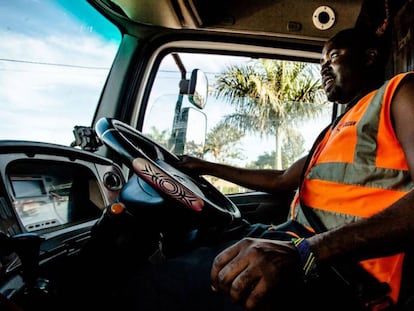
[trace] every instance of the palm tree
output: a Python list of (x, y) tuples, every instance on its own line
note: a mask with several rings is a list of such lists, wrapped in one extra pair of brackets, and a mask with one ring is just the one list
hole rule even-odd
[(310, 65), (305, 63), (263, 59), (259, 59), (240, 65), (230, 65), (220, 74), (216, 77), (215, 96), (226, 100), (235, 107), (235, 113), (225, 117), (225, 122), (233, 125), (244, 132), (257, 133), (261, 135), (274, 136), (276, 141), (275, 160), (275, 169), (282, 168), (281, 152), (283, 133), (289, 128), (294, 127), (306, 120), (321, 113), (325, 102), (320, 80), (314, 78), (315, 74), (314, 68)]
[(231, 160), (239, 159), (243, 159), (242, 151), (238, 145), (244, 134), (236, 128), (223, 122), (218, 122), (207, 134), (205, 144), (198, 144), (193, 141), (187, 141), (185, 145), (185, 153), (199, 158), (203, 158), (208, 154), (217, 162), (230, 164)]
[(213, 158), (216, 162), (227, 163), (229, 159), (243, 159), (242, 151), (238, 148), (238, 144), (240, 140), (244, 135), (243, 133), (233, 126), (225, 123), (226, 122), (220, 122), (211, 129), (207, 135), (206, 142), (204, 149), (204, 154), (210, 153)]

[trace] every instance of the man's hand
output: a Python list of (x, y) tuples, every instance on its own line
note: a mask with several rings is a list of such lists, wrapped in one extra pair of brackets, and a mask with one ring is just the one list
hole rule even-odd
[(187, 172), (191, 174), (202, 175), (206, 169), (208, 162), (207, 162), (203, 160), (192, 156), (186, 155), (181, 155), (180, 157), (179, 155), (180, 161), (176, 163), (175, 162), (176, 169), (177, 168), (185, 172)]
[(269, 302), (269, 298), (273, 298), (280, 301), (281, 297), (279, 293), (287, 291), (295, 283), (299, 282), (301, 274), (301, 266), (299, 256), (292, 242), (246, 238), (221, 252), (215, 259), (212, 267), (211, 274), (212, 290), (221, 291), (229, 295), (232, 300), (237, 303), (243, 304), (248, 310), (252, 310)]

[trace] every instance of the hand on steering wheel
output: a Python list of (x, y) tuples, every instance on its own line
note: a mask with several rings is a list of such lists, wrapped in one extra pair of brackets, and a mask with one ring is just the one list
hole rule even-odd
[(191, 177), (182, 171), (174, 167), (174, 163), (181, 161), (178, 157), (159, 144), (132, 127), (118, 120), (109, 118), (101, 118), (96, 124), (95, 129), (97, 134), (104, 144), (112, 150), (120, 155), (125, 165), (132, 169), (135, 173), (149, 184), (164, 197), (174, 201), (196, 213), (202, 213), (207, 223), (228, 224), (234, 220), (240, 218), (240, 212), (235, 204), (206, 180), (202, 176)]

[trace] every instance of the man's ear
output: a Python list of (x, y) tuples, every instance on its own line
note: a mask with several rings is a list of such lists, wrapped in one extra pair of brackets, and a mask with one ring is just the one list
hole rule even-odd
[(368, 48), (366, 51), (366, 62), (367, 66), (370, 66), (376, 63), (378, 55), (378, 50), (374, 48)]

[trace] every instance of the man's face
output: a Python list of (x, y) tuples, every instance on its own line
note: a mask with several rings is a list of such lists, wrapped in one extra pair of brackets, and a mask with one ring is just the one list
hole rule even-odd
[(321, 60), (321, 74), (323, 87), (329, 101), (335, 102), (344, 105), (356, 97), (361, 89), (361, 82), (364, 65), (364, 59), (363, 55), (359, 54), (353, 48), (340, 47), (332, 41), (328, 41), (323, 48)]

